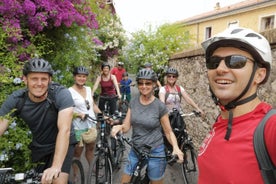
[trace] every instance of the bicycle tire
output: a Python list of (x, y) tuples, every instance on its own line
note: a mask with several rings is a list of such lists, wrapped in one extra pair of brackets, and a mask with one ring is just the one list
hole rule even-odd
[(114, 168), (117, 170), (119, 170), (121, 167), (121, 163), (122, 165), (124, 155), (125, 147), (124, 143), (118, 140), (116, 142), (116, 151), (115, 164), (114, 162), (115, 166)]
[(198, 166), (197, 161), (196, 154), (192, 145), (182, 144), (181, 147), (182, 152), (183, 150), (184, 156), (184, 161), (181, 166), (182, 173), (184, 180), (184, 184), (197, 184), (198, 176)]
[(95, 157), (90, 165), (87, 180), (87, 184), (112, 184), (113, 180), (112, 175), (112, 167), (111, 163), (110, 158), (105, 156), (105, 154), (100, 154)]
[(69, 184), (85, 184), (85, 178), (84, 171), (81, 161), (77, 159), (73, 159), (71, 166), (69, 177)]

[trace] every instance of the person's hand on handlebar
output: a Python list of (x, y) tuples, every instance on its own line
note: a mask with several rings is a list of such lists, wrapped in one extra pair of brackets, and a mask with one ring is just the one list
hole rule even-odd
[(122, 125), (115, 125), (117, 126), (113, 126), (111, 132), (111, 136), (115, 138), (117, 137), (115, 136), (119, 133), (122, 133)]
[(53, 166), (49, 168), (45, 170), (44, 170), (41, 180), (42, 184), (49, 184), (54, 182), (52, 181), (59, 177), (59, 175), (61, 171), (61, 169), (59, 168), (53, 167)]
[(177, 149), (173, 149), (172, 155), (177, 155), (178, 159), (177, 162), (179, 163), (183, 163), (184, 154), (178, 147)]

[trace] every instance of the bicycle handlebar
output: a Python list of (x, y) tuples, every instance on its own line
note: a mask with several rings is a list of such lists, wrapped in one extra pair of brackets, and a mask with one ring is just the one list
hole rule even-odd
[(120, 84), (119, 86), (122, 87), (128, 87), (135, 86), (135, 84), (125, 85)]
[[(89, 119), (90, 120), (95, 124), (96, 124), (96, 122), (111, 120), (115, 121), (114, 122), (113, 121), (113, 125), (121, 124), (123, 119), (124, 119), (126, 114), (124, 113), (123, 113), (118, 112), (118, 113), (113, 114), (115, 115), (106, 115), (102, 113), (99, 113), (97, 117), (98, 118), (93, 118), (87, 114), (86, 113), (85, 118)], [(118, 121), (115, 120), (120, 120)]]
[(117, 133), (116, 137), (115, 138), (120, 140), (121, 141), (125, 141), (128, 145), (132, 147), (133, 149), (140, 157), (145, 158), (166, 158), (168, 164), (172, 165), (174, 163), (178, 160), (178, 156), (177, 155), (173, 155), (170, 153), (164, 156), (160, 156), (152, 155), (150, 154), (151, 148), (151, 146), (145, 145), (144, 144), (143, 149), (139, 149), (134, 146), (133, 145), (131, 139), (122, 135), (121, 133)]
[(201, 117), (201, 112), (193, 110), (191, 113), (182, 113), (180, 114), (183, 118), (184, 117), (195, 115), (197, 117)]
[(27, 171), (24, 173), (14, 173), (14, 170), (11, 168), (0, 168), (0, 183), (3, 184), (21, 184), (19, 183), (26, 184), (39, 184), (41, 183), (42, 173), (37, 173), (34, 169)]

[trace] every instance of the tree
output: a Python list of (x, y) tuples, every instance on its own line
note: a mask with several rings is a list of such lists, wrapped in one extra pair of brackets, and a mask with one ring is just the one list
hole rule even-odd
[(162, 73), (166, 68), (168, 61), (172, 54), (181, 51), (189, 46), (189, 39), (190, 39), (189, 35), (186, 30), (181, 29), (176, 25), (165, 24), (153, 30), (151, 24), (146, 31), (142, 30), (132, 34), (132, 38), (128, 41), (129, 43), (123, 49), (123, 55), (121, 59), (127, 64), (125, 65), (131, 65), (134, 73), (143, 65), (147, 62), (153, 63), (153, 69), (158, 72)]
[[(98, 34), (99, 23), (96, 19), (95, 8), (98, 12), (101, 7), (96, 4), (95, 0), (38, 0), (34, 1), (30, 0), (2, 0), (0, 4), (0, 76), (0, 105), (12, 91), (24, 86), (21, 80), (22, 72), (22, 67), (29, 58), (36, 57), (41, 57), (47, 60), (52, 64), (54, 71), (54, 81), (58, 82), (66, 86), (72, 85), (73, 80), (71, 72), (74, 66), (83, 65), (91, 69), (102, 61), (100, 53), (104, 51), (108, 48), (117, 49), (119, 50), (124, 42), (120, 41), (118, 45), (112, 44), (116, 47), (102, 47), (99, 45), (110, 45), (108, 40), (123, 40), (123, 36), (119, 35), (121, 28), (118, 31), (116, 39), (109, 35), (115, 27), (111, 27), (107, 33), (104, 29)], [(31, 167), (30, 162), (28, 146), (31, 136), (27, 127), (21, 120), (8, 117), (10, 120), (10, 129), (0, 139), (0, 167), (13, 167), (18, 171), (24, 171)], [(119, 20), (110, 15), (107, 22), (112, 18), (116, 25)], [(105, 25), (109, 28), (109, 24)]]

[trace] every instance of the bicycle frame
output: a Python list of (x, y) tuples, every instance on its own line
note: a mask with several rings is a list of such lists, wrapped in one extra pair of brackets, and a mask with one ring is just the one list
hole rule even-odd
[[(184, 154), (184, 161), (181, 168), (182, 168), (182, 172), (184, 179), (184, 183), (187, 184), (188, 184), (195, 180), (197, 173), (197, 166), (196, 155), (193, 142), (192, 143), (192, 138), (190, 137), (186, 128), (186, 123), (184, 119), (183, 118), (184, 125), (184, 129), (182, 130), (177, 129), (172, 127), (173, 130), (176, 136), (179, 148), (181, 149)], [(201, 115), (200, 112), (194, 111), (190, 112), (192, 113), (182, 114), (184, 113), (181, 114), (182, 118), (184, 117), (191, 116), (196, 115), (194, 116), (199, 116)], [(172, 152), (172, 147), (168, 146), (167, 148), (167, 152)]]
[[(100, 130), (98, 135), (99, 135), (97, 139), (95, 151), (95, 156), (91, 164), (90, 165), (88, 178), (88, 182), (89, 184), (92, 180), (93, 173), (96, 169), (95, 181), (96, 179), (95, 183), (99, 183), (100, 179), (103, 179), (103, 181), (108, 183), (112, 183), (112, 174), (114, 169), (118, 169), (120, 164), (119, 159), (120, 154), (123, 154), (124, 149), (119, 150), (119, 151), (118, 155), (116, 155), (112, 154), (111, 148), (108, 137), (109, 135), (107, 131), (107, 122), (106, 122), (108, 118), (104, 118), (102, 114), (98, 114), (97, 120), (100, 124), (99, 126)], [(98, 175), (100, 171), (101, 167), (104, 167), (104, 173), (103, 175), (104, 179), (99, 177)], [(103, 164), (104, 165), (100, 165), (102, 164), (100, 159), (104, 159)], [(91, 120), (95, 120), (93, 118), (89, 117)], [(121, 143), (120, 146), (122, 146)], [(121, 148), (123, 147), (118, 147)]]
[(119, 111), (122, 113), (126, 114), (128, 109), (129, 102), (127, 101), (127, 97), (126, 93), (123, 93), (122, 95), (122, 99), (119, 103)]
[(164, 156), (158, 156), (152, 155), (150, 154), (151, 150), (151, 147), (147, 145), (144, 145), (142, 149), (139, 149), (133, 146), (129, 138), (127, 138), (121, 135), (118, 135), (119, 140), (123, 140), (124, 141), (130, 146), (131, 146), (134, 151), (138, 156), (138, 162), (132, 175), (131, 178), (130, 182), (127, 184), (148, 184), (150, 181), (146, 173), (147, 171), (147, 160), (150, 158), (166, 158), (166, 159), (168, 162), (170, 164), (176, 161), (177, 157), (174, 155), (168, 154)]

